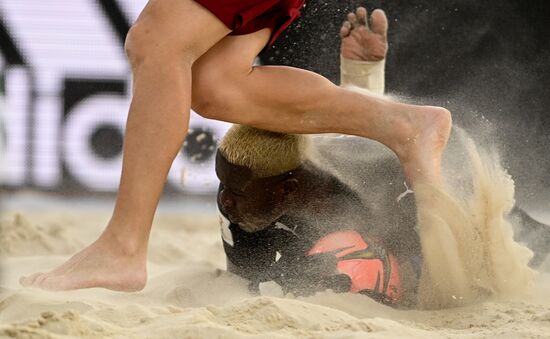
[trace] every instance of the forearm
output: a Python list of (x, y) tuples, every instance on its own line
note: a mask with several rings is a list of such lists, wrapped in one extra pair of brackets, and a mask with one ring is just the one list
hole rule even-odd
[(347, 59), (340, 55), (340, 85), (344, 87), (347, 86), (356, 86), (368, 90), (373, 93), (383, 95), (385, 86), (385, 59), (378, 61), (359, 61)]

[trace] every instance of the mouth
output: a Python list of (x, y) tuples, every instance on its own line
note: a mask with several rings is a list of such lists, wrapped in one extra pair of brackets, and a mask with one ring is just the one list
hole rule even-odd
[(226, 213), (228, 214), (226, 216), (229, 221), (233, 224), (239, 224), (243, 221), (241, 219), (236, 217), (230, 213)]

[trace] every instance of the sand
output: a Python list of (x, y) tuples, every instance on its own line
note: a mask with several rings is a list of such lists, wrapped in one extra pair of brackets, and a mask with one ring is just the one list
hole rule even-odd
[(463, 163), (462, 175), (469, 177), (469, 187), (465, 189), (453, 189), (450, 179), (445, 187), (437, 187), (420, 183), (415, 186), (415, 194), (418, 210), (418, 226), (424, 260), (419, 290), (419, 307), (423, 309), (444, 308), (475, 303), (484, 297), (519, 296), (532, 292), (537, 273), (527, 265), (534, 254), (527, 248), (513, 241), (513, 225), (506, 217), (514, 206), (514, 181), (500, 165), (497, 154), (478, 149), (465, 133), (458, 133), (468, 159)]
[[(111, 338), (238, 338), (370, 338), (513, 337), (550, 338), (550, 288), (543, 288), (537, 293), (519, 298), (490, 300), (463, 307), (434, 311), (408, 311), (396, 310), (379, 304), (364, 296), (326, 292), (307, 298), (301, 298), (249, 295), (244, 281), (221, 271), (224, 266), (223, 254), (215, 216), (202, 214), (182, 216), (163, 214), (156, 219), (152, 240), (149, 264), (150, 277), (147, 287), (142, 292), (125, 294), (98, 289), (64, 292), (52, 292), (20, 287), (17, 282), (18, 276), (58, 265), (75, 249), (95, 238), (109, 215), (76, 211), (68, 212), (38, 212), (21, 215), (6, 211), (2, 217), (3, 235), (11, 239), (11, 247), (3, 252), (3, 280), (0, 291), (0, 337), (33, 338), (104, 337)], [(544, 274), (539, 277), (541, 286), (549, 286), (550, 278)], [(24, 229), (23, 233), (14, 230)]]
[[(420, 214), (423, 224), (419, 228), (427, 256), (421, 306), (428, 310), (398, 310), (377, 303), (365, 296), (325, 292), (306, 298), (284, 297), (274, 285), (262, 285), (262, 295), (251, 295), (244, 280), (223, 271), (225, 261), (215, 212), (179, 212), (161, 211), (155, 220), (148, 261), (149, 280), (145, 290), (135, 293), (120, 293), (99, 289), (62, 292), (50, 292), (18, 286), (18, 277), (55, 267), (98, 236), (109, 217), (107, 208), (100, 211), (81, 208), (74, 204), (43, 209), (3, 212), (0, 219), (0, 252), (3, 270), (0, 291), (0, 337), (33, 338), (243, 338), (508, 338), (550, 338), (550, 274), (543, 272), (537, 275), (524, 265), (530, 254), (521, 246), (511, 241), (510, 226), (502, 216), (513, 202), (513, 182), (490, 156), (471, 158), (476, 185), (461, 192), (442, 192), (429, 187), (418, 191), (419, 198), (430, 200)], [(546, 261), (543, 270), (550, 272), (550, 261)], [(448, 270), (449, 261), (458, 269)], [(469, 237), (470, 242), (461, 242), (461, 237)], [(436, 218), (437, 229), (429, 218)], [(466, 232), (456, 232), (461, 228), (467, 227)], [(472, 252), (478, 260), (472, 260)]]

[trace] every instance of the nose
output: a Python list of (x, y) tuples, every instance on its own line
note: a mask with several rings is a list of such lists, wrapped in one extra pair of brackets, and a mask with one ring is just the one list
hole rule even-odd
[(222, 189), (219, 194), (219, 202), (223, 209), (227, 215), (228, 219), (233, 223), (239, 223), (241, 220), (238, 213), (237, 209), (237, 205), (236, 201), (231, 192), (227, 191), (229, 190)]

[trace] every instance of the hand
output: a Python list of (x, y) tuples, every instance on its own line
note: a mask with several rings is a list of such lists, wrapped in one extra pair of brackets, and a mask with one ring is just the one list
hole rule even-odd
[(373, 12), (369, 21), (367, 10), (363, 7), (358, 7), (355, 13), (349, 13), (340, 30), (341, 44), (341, 54), (344, 58), (359, 61), (379, 61), (385, 58), (388, 49), (387, 36), (388, 22), (384, 11), (377, 9)]
[(347, 275), (338, 273), (337, 266), (339, 259), (334, 252), (326, 252), (303, 257), (299, 256), (295, 257), (291, 257), (287, 260), (283, 260), (284, 257), (276, 263), (277, 269), (282, 274), (278, 274), (274, 280), (283, 288), (284, 293), (292, 293), (297, 296), (308, 296), (320, 291), (324, 291), (330, 289), (337, 293), (349, 292), (351, 288), (351, 280)]

